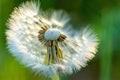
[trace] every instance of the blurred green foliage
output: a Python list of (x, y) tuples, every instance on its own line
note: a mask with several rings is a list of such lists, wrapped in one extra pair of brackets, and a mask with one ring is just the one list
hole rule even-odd
[[(66, 11), (72, 18), (71, 23), (76, 26), (72, 26), (76, 28), (83, 27), (84, 27), (88, 25), (92, 25), (94, 27), (92, 27), (98, 35), (100, 42), (98, 53), (97, 53), (95, 58), (90, 62), (88, 66), (82, 69), (78, 72), (72, 75), (66, 75), (68, 76), (61, 75), (61, 80), (119, 80), (120, 78), (120, 35), (119, 37), (120, 31), (120, 0), (41, 0), (41, 6), (43, 10), (51, 9), (62, 9)], [(7, 20), (10, 16), (11, 12), (13, 11), (14, 7), (19, 5), (21, 3), (27, 1), (25, 0), (0, 0), (0, 80), (45, 80), (46, 78), (36, 75), (30, 71), (30, 70), (19, 63), (10, 53), (7, 48), (6, 41), (5, 31), (7, 28), (5, 24), (6, 24)]]

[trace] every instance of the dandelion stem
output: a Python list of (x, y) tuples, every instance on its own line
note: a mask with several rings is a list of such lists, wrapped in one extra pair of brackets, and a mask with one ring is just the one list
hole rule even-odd
[(58, 73), (51, 78), (53, 80), (61, 80), (59, 78), (59, 74)]

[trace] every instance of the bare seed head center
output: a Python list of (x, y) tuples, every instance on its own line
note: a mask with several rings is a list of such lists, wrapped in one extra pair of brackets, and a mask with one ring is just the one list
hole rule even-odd
[(56, 41), (61, 42), (65, 40), (66, 38), (66, 36), (65, 35), (60, 33), (57, 29), (52, 29), (47, 26), (43, 26), (42, 28), (41, 26), (41, 30), (39, 32), (38, 38), (40, 42), (49, 41)]
[(45, 41), (46, 40), (57, 40), (60, 36), (60, 32), (58, 30), (54, 29), (50, 29), (46, 30), (46, 32), (44, 34)]

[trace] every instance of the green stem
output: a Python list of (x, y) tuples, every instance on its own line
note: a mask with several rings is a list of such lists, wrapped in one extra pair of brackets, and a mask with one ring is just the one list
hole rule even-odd
[(59, 75), (58, 73), (51, 78), (53, 80), (60, 80)]
[(101, 64), (101, 69), (100, 80), (111, 80), (111, 72), (112, 58), (112, 45), (113, 39), (112, 41), (113, 33), (113, 19), (114, 21), (112, 14), (113, 13), (110, 13), (108, 14), (104, 16), (103, 15), (102, 22), (102, 28), (103, 26), (102, 33), (102, 38), (101, 36), (102, 40), (102, 48), (104, 49), (102, 49)]

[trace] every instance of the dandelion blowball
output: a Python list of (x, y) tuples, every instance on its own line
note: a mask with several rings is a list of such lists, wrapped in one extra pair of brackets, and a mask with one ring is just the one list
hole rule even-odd
[(77, 33), (72, 32), (72, 29), (69, 30), (69, 26), (67, 26), (69, 23), (70, 18), (69, 17), (65, 12), (61, 11), (54, 11), (51, 13), (47, 12), (47, 14), (44, 12), (40, 12), (43, 11), (39, 9), (39, 4), (31, 1), (30, 2), (26, 2), (22, 4), (17, 8), (15, 8), (9, 20), (8, 21), (7, 25), (9, 29), (6, 31), (8, 48), (15, 57), (23, 64), (38, 74), (42, 74), (48, 77), (52, 77), (58, 80), (58, 73), (60, 72), (66, 74), (71, 74), (75, 71), (79, 71), (81, 67), (85, 67), (87, 63), (87, 61), (91, 60), (94, 56), (97, 50), (98, 42), (98, 40), (95, 34), (90, 29), (86, 28), (82, 31)]

